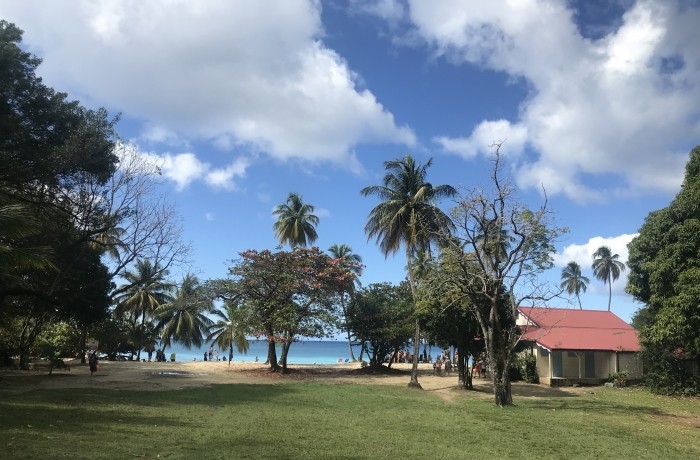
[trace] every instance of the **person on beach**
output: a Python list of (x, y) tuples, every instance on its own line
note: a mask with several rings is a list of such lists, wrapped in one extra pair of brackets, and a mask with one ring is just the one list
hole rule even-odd
[(214, 346), (210, 347), (208, 354), (209, 361), (212, 361), (213, 359), (213, 347)]
[(98, 365), (98, 360), (96, 352), (93, 351), (90, 355), (88, 361), (91, 374), (91, 378), (96, 371), (97, 373)]
[(217, 348), (215, 351), (214, 349), (215, 361), (218, 362), (219, 360), (219, 351)]
[(208, 356), (207, 352), (204, 352), (203, 357), (203, 359), (206, 363), (207, 359), (207, 355)]

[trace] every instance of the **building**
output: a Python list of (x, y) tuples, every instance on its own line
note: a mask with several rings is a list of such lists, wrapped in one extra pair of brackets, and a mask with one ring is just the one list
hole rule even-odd
[(523, 331), (522, 341), (529, 345), (527, 351), (537, 357), (537, 370), (541, 383), (553, 386), (567, 386), (575, 383), (588, 384), (600, 384), (606, 381), (614, 374), (621, 371), (627, 371), (629, 379), (641, 378), (642, 366), (638, 353), (640, 348), (636, 330), (624, 321), (611, 312), (595, 310), (582, 310), (534, 307), (520, 307), (517, 323)]

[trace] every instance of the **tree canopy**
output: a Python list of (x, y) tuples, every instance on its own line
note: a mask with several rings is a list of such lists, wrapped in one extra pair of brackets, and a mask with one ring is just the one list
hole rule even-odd
[(639, 235), (629, 243), (629, 279), (626, 291), (644, 305), (637, 314), (635, 324), (641, 326), (640, 335), (649, 364), (649, 381), (654, 389), (665, 392), (683, 392), (700, 393), (700, 382), (685, 372), (684, 361), (700, 359), (700, 263), (700, 145), (691, 151), (682, 188), (668, 207), (649, 213), (639, 231)]

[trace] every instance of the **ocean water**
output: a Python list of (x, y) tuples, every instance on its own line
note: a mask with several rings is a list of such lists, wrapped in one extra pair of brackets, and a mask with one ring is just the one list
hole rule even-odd
[[(336, 364), (350, 358), (349, 346), (347, 341), (334, 341), (302, 340), (291, 344), (288, 356), (288, 364)], [(233, 362), (254, 362), (257, 356), (260, 362), (266, 362), (268, 345), (266, 340), (249, 340), (249, 351), (245, 354), (241, 354), (234, 346), (233, 355)], [(171, 352), (176, 354), (176, 362), (191, 361), (203, 361), (204, 353), (209, 351), (209, 345), (199, 348), (186, 349), (179, 344), (166, 348), (166, 356), (169, 361)], [(228, 357), (228, 349), (219, 351), (219, 358)], [(360, 346), (356, 345), (353, 349), (356, 358), (359, 358)], [(277, 346), (278, 359), (281, 354), (281, 347)], [(141, 358), (147, 357), (142, 353)]]

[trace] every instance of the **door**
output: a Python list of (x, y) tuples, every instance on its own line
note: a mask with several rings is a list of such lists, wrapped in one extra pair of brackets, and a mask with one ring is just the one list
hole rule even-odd
[(584, 376), (587, 378), (595, 378), (595, 355), (593, 351), (586, 351), (584, 356), (585, 366), (585, 372)]
[(551, 352), (552, 360), (552, 377), (563, 377), (562, 353), (560, 350), (555, 350)]

